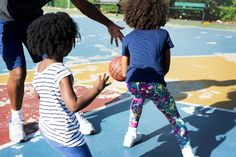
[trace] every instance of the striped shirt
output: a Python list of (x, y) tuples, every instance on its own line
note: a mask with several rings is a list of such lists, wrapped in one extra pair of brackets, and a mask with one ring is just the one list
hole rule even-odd
[(40, 114), (39, 121), (39, 127), (41, 132), (48, 138), (65, 146), (71, 147), (80, 146), (85, 144), (84, 136), (80, 133), (79, 128), (79, 123), (74, 113), (70, 112), (62, 99), (59, 87), (60, 87), (60, 82), (64, 77), (68, 76), (73, 78), (71, 71), (61, 63), (53, 63), (42, 72), (38, 73), (36, 68), (33, 82), (33, 86), (40, 97), (39, 114)]

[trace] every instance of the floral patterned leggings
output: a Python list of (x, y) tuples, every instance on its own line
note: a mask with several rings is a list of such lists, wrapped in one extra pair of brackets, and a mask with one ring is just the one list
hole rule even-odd
[(190, 145), (190, 140), (187, 129), (182, 118), (181, 118), (176, 106), (175, 102), (173, 98), (170, 94), (167, 88), (162, 85), (162, 84), (158, 83), (136, 82), (128, 82), (127, 85), (128, 89), (130, 93), (136, 97), (132, 100), (130, 107), (130, 114), (129, 127), (137, 128), (142, 111), (143, 105), (145, 99), (149, 99), (152, 100), (155, 105), (166, 117), (170, 123), (174, 128), (174, 132), (180, 147), (182, 148), (188, 145)]

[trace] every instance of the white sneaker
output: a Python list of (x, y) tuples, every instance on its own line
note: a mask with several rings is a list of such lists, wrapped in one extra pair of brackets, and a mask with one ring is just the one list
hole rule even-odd
[(186, 146), (181, 150), (182, 152), (183, 157), (198, 157), (194, 155), (192, 149), (193, 148), (189, 145), (187, 146)]
[(9, 125), (9, 137), (12, 142), (19, 143), (19, 142), (26, 141), (26, 136), (23, 126), (23, 121), (15, 122), (11, 122), (10, 120)]
[(95, 130), (93, 126), (83, 115), (83, 113), (79, 112), (75, 114), (77, 115), (76, 116), (79, 122), (80, 126), (80, 132), (85, 135), (88, 135), (95, 134)]
[(136, 143), (141, 141), (143, 137), (143, 135), (139, 133), (136, 134), (136, 136), (131, 134), (127, 132), (126, 132), (123, 143), (124, 148), (125, 147), (131, 147)]

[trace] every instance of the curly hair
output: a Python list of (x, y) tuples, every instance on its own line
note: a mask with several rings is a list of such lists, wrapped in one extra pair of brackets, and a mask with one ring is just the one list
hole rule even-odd
[(74, 45), (75, 47), (75, 40), (78, 36), (79, 39), (80, 37), (76, 23), (73, 20), (67, 13), (62, 12), (59, 12), (55, 13), (48, 13), (40, 17), (31, 23), (27, 30), (27, 48), (34, 54), (38, 55), (47, 54), (48, 58), (53, 59), (57, 61), (59, 61), (69, 54), (69, 53)]
[(160, 28), (160, 27), (165, 25), (168, 20), (168, 13), (169, 1), (167, 0), (124, 0), (123, 5), (124, 15), (124, 19), (128, 26), (132, 28), (138, 29), (149, 30)]

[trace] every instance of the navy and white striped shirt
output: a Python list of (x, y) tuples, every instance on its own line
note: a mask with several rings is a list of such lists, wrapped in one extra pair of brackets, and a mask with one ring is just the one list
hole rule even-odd
[(69, 76), (73, 80), (72, 72), (66, 67), (61, 63), (53, 63), (42, 72), (38, 73), (36, 67), (33, 83), (33, 85), (40, 97), (39, 114), (40, 114), (39, 123), (39, 127), (41, 132), (48, 138), (65, 146), (71, 147), (78, 146), (85, 144), (84, 136), (79, 132), (79, 123), (74, 113), (70, 112), (62, 99), (60, 91), (60, 82), (64, 77)]

